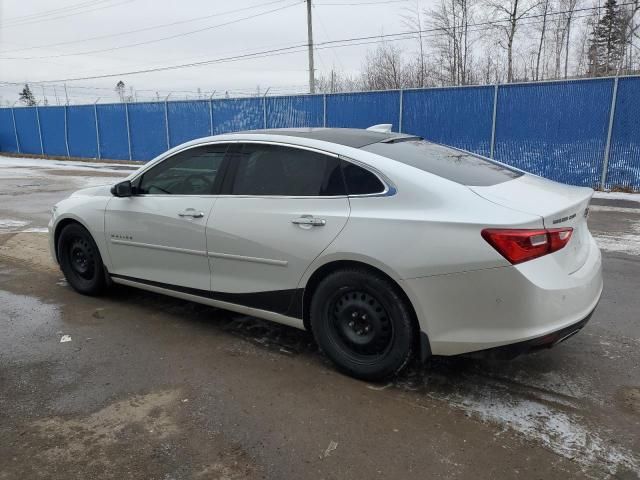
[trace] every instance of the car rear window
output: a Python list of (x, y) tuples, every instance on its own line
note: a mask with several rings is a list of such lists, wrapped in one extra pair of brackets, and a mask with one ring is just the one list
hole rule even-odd
[(388, 143), (383, 142), (367, 145), (362, 149), (397, 161), (461, 184), (471, 186), (489, 186), (501, 183), (519, 177), (522, 173), (504, 165), (476, 155), (435, 144), (422, 140), (415, 139)]

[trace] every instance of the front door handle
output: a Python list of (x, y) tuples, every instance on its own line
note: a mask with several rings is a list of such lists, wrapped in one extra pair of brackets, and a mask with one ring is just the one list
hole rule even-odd
[(324, 226), (326, 223), (326, 219), (316, 218), (309, 215), (303, 215), (303, 216), (293, 219), (291, 223), (299, 225), (318, 226)]
[(194, 209), (186, 209), (185, 211), (178, 213), (178, 216), (182, 217), (201, 218), (204, 216), (204, 212), (197, 211)]

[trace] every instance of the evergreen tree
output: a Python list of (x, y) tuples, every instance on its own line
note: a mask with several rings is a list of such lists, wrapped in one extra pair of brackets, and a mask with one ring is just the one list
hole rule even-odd
[(116, 85), (115, 89), (114, 89), (118, 95), (121, 102), (125, 102), (125, 97), (124, 92), (125, 94), (125, 84), (121, 79)]
[(589, 59), (589, 73), (593, 76), (597, 76), (612, 75), (616, 73), (618, 65), (623, 55), (625, 43), (624, 32), (624, 20), (616, 0), (607, 0), (605, 4), (605, 13), (594, 26), (588, 53)]
[(28, 84), (25, 84), (25, 86), (21, 92), (20, 91), (19, 99), (22, 103), (28, 106), (34, 106), (36, 105), (36, 101), (34, 96)]

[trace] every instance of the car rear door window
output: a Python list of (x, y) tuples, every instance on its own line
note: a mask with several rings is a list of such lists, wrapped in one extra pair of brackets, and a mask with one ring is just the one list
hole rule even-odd
[(247, 143), (243, 145), (238, 152), (231, 155), (231, 161), (235, 172), (231, 190), (232, 195), (271, 196), (333, 196), (346, 194), (340, 166), (340, 161), (335, 157), (307, 150), (275, 145)]
[(343, 170), (348, 193), (350, 195), (365, 195), (382, 193), (385, 189), (384, 185), (375, 174), (359, 166), (349, 162), (343, 161)]
[(144, 173), (137, 187), (137, 194), (182, 195), (209, 195), (214, 193), (216, 182), (228, 144), (211, 145), (195, 147), (180, 152), (164, 160)]
[(386, 143), (381, 142), (365, 146), (362, 149), (397, 161), (461, 184), (469, 186), (489, 186), (501, 183), (519, 177), (522, 173), (503, 164), (466, 152), (435, 144), (422, 140), (413, 139)]

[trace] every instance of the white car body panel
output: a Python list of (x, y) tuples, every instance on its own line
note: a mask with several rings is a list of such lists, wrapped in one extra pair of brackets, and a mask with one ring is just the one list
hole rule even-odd
[[(151, 195), (115, 199), (104, 186), (80, 191), (58, 204), (50, 225), (52, 251), (55, 258), (54, 232), (61, 221), (77, 220), (92, 233), (109, 273), (125, 276), (113, 281), (253, 315), (302, 328), (302, 318), (282, 312), (229, 301), (212, 293), (208, 298), (185, 289), (236, 294), (304, 289), (317, 269), (336, 261), (362, 262), (383, 272), (400, 285), (415, 310), (420, 329), (428, 336), (432, 354), (452, 355), (521, 342), (562, 329), (587, 317), (598, 302), (602, 290), (601, 255), (587, 228), (585, 213), (593, 190), (567, 186), (526, 174), (512, 180), (486, 187), (465, 186), (389, 158), (352, 147), (304, 137), (258, 133), (241, 133), (198, 139), (172, 149), (128, 177), (132, 180), (173, 154), (194, 146), (212, 143), (263, 142), (322, 151), (359, 164), (380, 176), (389, 188), (384, 194), (343, 197), (262, 197), (222, 195), (189, 196)], [(479, 235), (483, 228), (550, 228), (572, 226), (575, 232), (564, 250), (513, 266)], [(326, 225), (310, 227), (290, 223), (303, 214), (326, 220)], [(183, 219), (176, 213), (190, 208), (203, 212), (202, 219)], [(181, 291), (167, 289), (160, 283), (186, 287)]]
[[(265, 198), (222, 196), (217, 200), (207, 228), (207, 246), (210, 258), (211, 272), (211, 290), (239, 293), (295, 289), (308, 266), (339, 234), (347, 222), (349, 215), (349, 201), (347, 197), (331, 198), (289, 198), (269, 197)], [(291, 223), (302, 216), (323, 220), (326, 224), (321, 227)]]
[[(105, 224), (106, 240), (111, 260), (110, 272), (124, 276), (206, 290), (210, 289), (210, 271), (208, 263), (205, 230), (215, 199), (210, 196), (145, 195), (121, 198), (113, 197), (107, 204), (105, 214)], [(203, 215), (199, 218), (182, 217), (178, 214), (192, 212)]]

